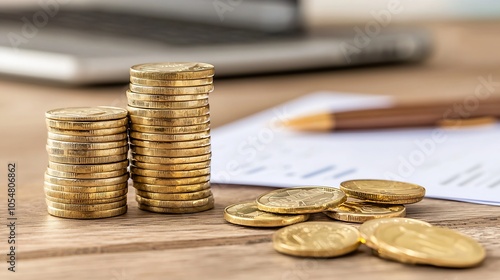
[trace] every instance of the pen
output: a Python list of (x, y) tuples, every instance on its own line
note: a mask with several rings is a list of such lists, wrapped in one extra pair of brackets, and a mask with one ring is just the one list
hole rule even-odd
[(431, 126), (447, 124), (448, 126), (459, 125), (463, 122), (470, 121), (474, 123), (494, 122), (496, 118), (500, 117), (500, 98), (491, 98), (480, 101), (476, 99), (470, 101), (464, 100), (460, 102), (441, 102), (410, 104), (401, 104), (386, 108), (367, 109), (337, 112), (326, 112), (299, 117), (283, 122), (284, 125), (296, 130), (307, 131), (359, 130), (364, 129), (377, 129), (390, 128), (413, 127)]

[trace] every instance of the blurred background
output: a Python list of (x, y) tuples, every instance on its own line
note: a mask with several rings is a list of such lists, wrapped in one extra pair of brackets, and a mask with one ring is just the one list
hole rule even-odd
[(494, 20), (500, 17), (500, 2), (489, 0), (474, 1), (470, 0), (451, 1), (357, 0), (347, 2), (338, 0), (167, 0), (163, 1), (153, 0), (138, 1), (122, 0), (92, 1), (42, 0), (10, 1), (0, 0), (0, 73), (9, 77), (17, 77), (75, 85), (120, 83), (128, 81), (127, 69), (130, 65), (153, 61), (203, 61), (217, 65), (218, 77), (263, 74), (392, 63), (418, 62), (426, 59), (435, 47), (435, 38), (425, 25), (436, 22), (457, 22)]

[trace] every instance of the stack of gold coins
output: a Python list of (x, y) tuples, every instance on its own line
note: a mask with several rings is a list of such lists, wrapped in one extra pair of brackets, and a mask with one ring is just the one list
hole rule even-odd
[(81, 219), (91, 219), (111, 217), (127, 213), (127, 182), (129, 175), (127, 170), (128, 164), (128, 153), (127, 130), (128, 124), (127, 111), (121, 108), (109, 107), (83, 107), (55, 109), (46, 112), (46, 122), (48, 130), (47, 150), (49, 159), (44, 186), (49, 214), (59, 217)]
[(210, 188), (210, 165), (211, 155), (210, 134), (209, 93), (213, 91), (214, 66), (203, 63), (152, 63), (132, 66), (130, 70), (130, 88), (127, 92), (130, 118), (130, 139), (132, 155), (131, 173), (140, 209), (160, 213), (195, 213), (213, 208), (214, 201)]

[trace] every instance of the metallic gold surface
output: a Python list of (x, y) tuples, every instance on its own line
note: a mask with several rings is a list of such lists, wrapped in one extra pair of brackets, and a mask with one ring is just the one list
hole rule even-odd
[(123, 133), (111, 135), (97, 136), (79, 136), (59, 134), (48, 132), (48, 139), (68, 142), (89, 143), (96, 143), (111, 142), (125, 140), (127, 139), (127, 133)]
[(178, 158), (198, 156), (208, 154), (211, 152), (211, 145), (199, 147), (193, 148), (167, 149), (163, 149), (149, 148), (137, 146), (132, 146), (131, 148), (134, 153), (142, 155), (158, 157), (171, 157)]
[(366, 222), (362, 224), (359, 228), (361, 238), (361, 242), (366, 244), (369, 247), (375, 250), (378, 250), (378, 243), (374, 235), (375, 230), (381, 225), (388, 224), (395, 224), (399, 225), (410, 224), (418, 224), (423, 225), (428, 227), (433, 226), (426, 222), (419, 220), (408, 218), (381, 218), (379, 219), (374, 219)]
[(102, 149), (96, 150), (74, 149), (65, 149), (57, 148), (49, 146), (46, 146), (46, 151), (47, 149), (48, 154), (57, 156), (78, 157), (99, 157), (119, 155), (124, 154), (128, 152), (128, 146), (125, 146), (116, 148)]
[(128, 173), (118, 177), (99, 179), (72, 179), (56, 177), (49, 175), (46, 173), (44, 177), (45, 181), (49, 183), (54, 184), (69, 186), (91, 187), (111, 185), (114, 185), (122, 183), (127, 182), (129, 175)]
[(162, 171), (160, 170), (169, 171), (184, 171), (201, 169), (210, 167), (211, 163), (210, 161), (182, 164), (156, 164), (146, 163), (134, 160), (132, 160), (132, 167), (136, 167), (144, 169)]
[(226, 221), (234, 224), (255, 227), (280, 227), (306, 221), (309, 217), (309, 214), (295, 215), (275, 214), (259, 210), (254, 200), (249, 202), (239, 203), (228, 206), (224, 209), (224, 217)]
[(110, 203), (96, 204), (87, 205), (83, 204), (69, 204), (54, 202), (46, 199), (46, 202), (47, 206), (57, 209), (64, 210), (83, 212), (88, 212), (108, 210), (119, 208), (127, 205), (127, 200), (123, 199), (119, 201)]
[(158, 200), (179, 201), (194, 200), (207, 198), (213, 195), (210, 189), (207, 189), (194, 192), (176, 193), (161, 193), (144, 191), (136, 189), (136, 194), (141, 197), (151, 199)]
[(462, 268), (475, 266), (481, 263), (486, 257), (486, 253), (482, 245), (473, 239), (450, 229), (435, 227), (428, 227), (424, 225), (414, 224), (388, 224), (381, 225), (376, 229), (374, 234), (378, 242), (380, 255), (395, 260), (405, 263), (420, 264), (427, 264), (437, 266)]
[(158, 134), (162, 133), (169, 134), (184, 134), (200, 132), (206, 131), (210, 129), (210, 122), (205, 123), (197, 125), (187, 126), (174, 127), (156, 126), (152, 126), (137, 124), (131, 124), (130, 129), (134, 131), (148, 133), (154, 133)]
[(48, 182), (44, 182), (44, 188), (48, 190), (61, 192), (78, 193), (96, 193), (105, 192), (120, 191), (128, 188), (127, 182), (112, 185), (87, 187), (79, 186), (70, 186), (50, 183)]
[(199, 79), (183, 80), (157, 80), (138, 78), (131, 76), (130, 79), (130, 83), (140, 85), (161, 87), (182, 87), (195, 86), (208, 85), (213, 83), (213, 78), (211, 77)]
[(84, 165), (66, 164), (53, 162), (49, 161), (48, 167), (55, 170), (63, 172), (86, 173), (97, 173), (114, 171), (128, 168), (129, 161), (125, 159), (121, 161), (112, 163), (102, 164), (90, 164)]
[(65, 172), (56, 170), (49, 168), (47, 168), (47, 174), (56, 177), (64, 178), (77, 179), (100, 179), (116, 177), (121, 176), (127, 173), (128, 172), (126, 168), (124, 169), (112, 171), (104, 172), (96, 173), (98, 172), (92, 173), (83, 173)]
[(209, 189), (210, 187), (210, 182), (208, 181), (193, 184), (185, 185), (158, 185), (136, 182), (138, 181), (134, 181), (132, 186), (138, 190), (146, 192), (163, 193), (171, 194), (180, 193), (196, 192)]
[(127, 106), (128, 112), (129, 110), (130, 115), (137, 116), (153, 118), (185, 118), (198, 117), (204, 115), (209, 114), (210, 110), (208, 105), (202, 107), (186, 109), (148, 109), (135, 107), (131, 106)]
[(55, 109), (47, 111), (45, 115), (48, 119), (68, 121), (82, 121), (86, 122), (91, 121), (100, 121), (122, 119), (127, 116), (127, 111), (121, 108), (104, 106), (99, 106), (97, 107), (81, 107), (63, 108)]
[(47, 139), (47, 145), (51, 147), (62, 149), (79, 150), (97, 150), (110, 149), (122, 147), (128, 147), (128, 142), (126, 139), (124, 140), (110, 142), (98, 143), (85, 143), (71, 142), (67, 142), (49, 139)]
[(324, 213), (331, 218), (338, 220), (349, 222), (362, 223), (366, 221), (379, 218), (400, 217), (404, 217), (406, 213), (406, 208), (402, 205), (390, 205), (374, 204), (365, 202), (353, 201), (345, 202), (335, 208), (325, 212)]
[(189, 148), (193, 148), (205, 146), (210, 145), (210, 137), (206, 137), (201, 139), (189, 141), (166, 142), (149, 141), (131, 138), (130, 141), (132, 145), (149, 148), (162, 149), (174, 149)]
[(91, 164), (89, 165), (112, 163), (124, 161), (128, 158), (128, 153), (123, 154), (110, 156), (94, 157), (90, 157), (86, 158), (82, 157), (62, 156), (48, 155), (48, 160), (54, 162), (58, 163), (71, 164), (80, 164), (84, 165)]
[(177, 95), (202, 94), (209, 93), (213, 91), (214, 87), (212, 84), (199, 86), (185, 87), (164, 87), (148, 86), (133, 84), (129, 84), (129, 89), (131, 92), (147, 94), (168, 95), (174, 95), (179, 94)]
[(154, 185), (170, 186), (174, 186), (189, 185), (203, 183), (210, 181), (210, 175), (205, 175), (197, 177), (183, 178), (168, 178), (170, 179), (151, 177), (139, 176), (135, 174), (131, 174), (132, 180), (133, 178), (134, 183), (136, 182)]
[(354, 251), (358, 248), (360, 243), (359, 238), (359, 233), (356, 228), (339, 223), (327, 222), (307, 222), (289, 226), (276, 231), (273, 236), (273, 245), (274, 249), (281, 253), (295, 256), (308, 257), (334, 257), (347, 254)]
[(46, 123), (48, 127), (63, 129), (68, 130), (90, 130), (103, 129), (120, 127), (128, 125), (128, 118), (127, 117), (119, 119), (106, 121), (91, 121), (87, 122), (81, 121), (54, 120), (50, 119), (46, 119)]
[(77, 136), (85, 136), (89, 137), (96, 136), (101, 136), (112, 135), (121, 133), (125, 133), (127, 130), (127, 126), (119, 126), (121, 127), (109, 128), (100, 129), (88, 130), (72, 130), (55, 128), (51, 127), (47, 127), (47, 130), (52, 133), (59, 134)]
[(151, 101), (136, 100), (128, 99), (128, 105), (135, 107), (143, 108), (162, 109), (181, 109), (196, 108), (205, 106), (209, 104), (208, 99), (204, 99), (188, 101), (169, 101), (165, 102)]
[(182, 118), (157, 118), (145, 117), (130, 115), (131, 123), (136, 124), (140, 124), (154, 126), (161, 126), (172, 127), (187, 126), (201, 124), (208, 122), (210, 119), (209, 113), (202, 115), (194, 117)]
[(92, 219), (105, 218), (117, 216), (127, 213), (127, 206), (123, 206), (118, 208), (108, 210), (98, 211), (90, 211), (86, 212), (76, 211), (72, 211), (59, 209), (48, 206), (48, 213), (53, 216), (65, 218), (82, 219)]
[(176, 171), (156, 170), (152, 170), (139, 168), (132, 166), (131, 169), (131, 173), (142, 176), (150, 177), (163, 178), (182, 178), (195, 177), (202, 176), (210, 174), (210, 168), (205, 168), (192, 170), (182, 171)]
[(124, 189), (122, 190), (105, 192), (89, 193), (77, 193), (69, 192), (55, 191), (45, 188), (44, 187), (45, 194), (49, 197), (60, 198), (70, 200), (97, 200), (114, 198), (116, 197), (125, 195), (128, 191), (128, 189)]
[(58, 203), (71, 204), (93, 205), (96, 204), (104, 204), (116, 202), (123, 200), (127, 198), (127, 197), (126, 193), (125, 195), (104, 199), (68, 199), (60, 198), (56, 197), (46, 196), (46, 200), (47, 200)]
[(214, 66), (206, 63), (187, 62), (168, 62), (164, 63), (151, 63), (135, 65), (130, 68), (130, 76), (138, 78), (158, 80), (183, 80), (202, 79), (211, 77), (215, 74)]
[(196, 207), (186, 207), (180, 208), (176, 207), (174, 208), (158, 207), (141, 204), (138, 205), (139, 209), (151, 212), (160, 213), (181, 214), (195, 213), (204, 211), (212, 209), (214, 206), (214, 201), (215, 200), (211, 199), (208, 204), (202, 206)]
[(189, 157), (176, 158), (158, 157), (146, 156), (133, 153), (133, 155), (132, 159), (133, 159), (137, 161), (148, 163), (159, 164), (183, 164), (194, 163), (198, 162), (207, 161), (211, 159), (211, 154)]
[(183, 201), (175, 200), (166, 200), (152, 199), (141, 197), (140, 195), (136, 195), (136, 201), (140, 204), (152, 206), (156, 207), (171, 208), (183, 208), (187, 207), (190, 208), (203, 206), (209, 204), (210, 201), (213, 201), (213, 195), (206, 198), (191, 200), (181, 200)]
[(425, 189), (421, 186), (414, 184), (402, 182), (386, 180), (353, 180), (342, 182), (340, 188), (342, 190), (348, 195), (355, 198), (372, 202), (383, 203), (393, 203), (398, 202), (398, 204), (409, 203), (414, 203), (420, 201), (425, 196)]
[(259, 210), (273, 213), (286, 214), (295, 214), (316, 213), (324, 211), (328, 209), (332, 209), (343, 203), (347, 198), (345, 194), (338, 189), (329, 187), (322, 187), (308, 186), (306, 187), (300, 187), (275, 190), (261, 196), (256, 200)]
[(183, 134), (157, 134), (147, 133), (132, 131), (130, 133), (130, 138), (148, 141), (167, 142), (178, 141), (182, 142), (186, 141), (190, 141), (202, 139), (210, 137), (210, 130), (195, 133)]

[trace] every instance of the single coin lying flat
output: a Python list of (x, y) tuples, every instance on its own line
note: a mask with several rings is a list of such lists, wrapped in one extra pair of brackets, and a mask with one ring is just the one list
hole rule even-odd
[(309, 214), (295, 215), (275, 214), (259, 210), (255, 201), (251, 201), (230, 205), (224, 209), (224, 217), (226, 221), (234, 224), (255, 227), (278, 227), (285, 226), (305, 221), (309, 218)]
[(341, 182), (340, 189), (345, 192), (348, 196), (368, 202), (387, 204), (409, 204), (418, 202), (422, 200), (425, 194), (425, 189), (421, 186), (414, 184), (402, 182), (386, 180), (352, 180)]
[(344, 192), (338, 189), (329, 187), (314, 187), (300, 187), (275, 190), (261, 196), (256, 200), (259, 210), (267, 212), (282, 214), (302, 214), (323, 212), (323, 211), (334, 208), (343, 203), (347, 198)]

